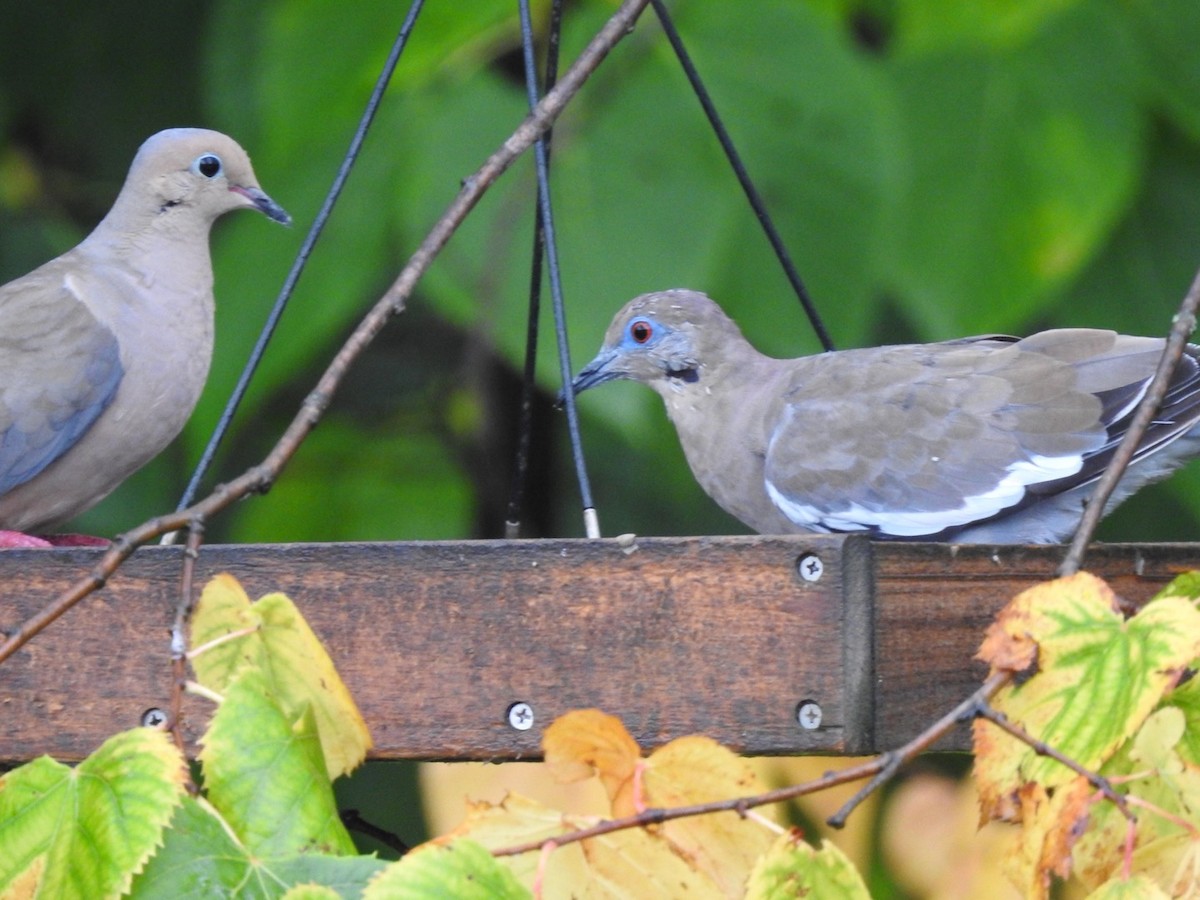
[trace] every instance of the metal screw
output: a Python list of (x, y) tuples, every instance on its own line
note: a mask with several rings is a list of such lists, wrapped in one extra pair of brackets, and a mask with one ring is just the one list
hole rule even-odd
[(511, 727), (517, 730), (523, 731), (531, 729), (534, 723), (534, 711), (530, 704), (523, 702), (515, 702), (508, 707), (507, 714), (507, 720)]
[(824, 567), (821, 558), (814, 554), (805, 554), (798, 559), (796, 565), (797, 572), (804, 581), (814, 583), (820, 580), (823, 574)]
[(159, 727), (165, 724), (167, 720), (167, 714), (161, 708), (149, 708), (141, 715), (141, 725), (145, 727)]
[(796, 718), (800, 726), (806, 730), (815, 730), (819, 728), (821, 724), (823, 715), (821, 707), (816, 701), (810, 700), (804, 700), (798, 705), (796, 713)]

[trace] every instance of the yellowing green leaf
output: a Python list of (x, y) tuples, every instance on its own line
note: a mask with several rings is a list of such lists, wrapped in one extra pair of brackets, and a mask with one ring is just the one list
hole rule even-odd
[(1133, 873), (1151, 879), (1171, 897), (1200, 898), (1200, 837), (1180, 830), (1173, 834), (1138, 848), (1133, 857)]
[[(1135, 809), (1138, 819), (1134, 835), (1134, 872), (1148, 872), (1151, 865), (1187, 873), (1189, 856), (1195, 851), (1183, 822), (1200, 822), (1200, 768), (1183, 762), (1180, 751), (1184, 746), (1181, 735), (1184, 718), (1179, 708), (1167, 704), (1148, 717), (1140, 730), (1100, 771), (1124, 791), (1148, 804), (1147, 808)], [(1123, 851), (1129, 828), (1127, 821), (1114, 806), (1106, 802), (1096, 802), (1092, 807), (1087, 830), (1080, 838), (1073, 852), (1074, 871), (1085, 884), (1096, 886), (1120, 874), (1124, 863)], [(1159, 873), (1154, 876), (1163, 884), (1172, 879)], [(1174, 700), (1178, 690), (1167, 696)]]
[(521, 886), (510, 872), (482, 846), (470, 840), (464, 839), (447, 844), (426, 844), (413, 850), (402, 859), (390, 865), (371, 881), (363, 895), (363, 900), (441, 900), (446, 897), (461, 900), (518, 900), (531, 897), (530, 892)]
[(1179, 745), (1179, 751), (1182, 759), (1190, 765), (1200, 767), (1200, 677), (1194, 676), (1190, 680), (1173, 690), (1168, 697), (1168, 702), (1182, 712), (1185, 718), (1185, 729)]
[(1183, 711), (1173, 706), (1167, 706), (1156, 711), (1148, 717), (1134, 738), (1130, 753), (1134, 761), (1161, 774), (1179, 775), (1183, 770), (1183, 764), (1177, 753), (1176, 748), (1183, 735), (1186, 723)]
[(0, 777), (0, 894), (6, 896), (33, 896), (34, 886), (41, 897), (86, 898), (114, 896), (127, 890), (133, 877), (161, 841), (164, 828), (181, 798), (186, 775), (182, 758), (167, 734), (149, 729), (136, 729), (115, 735), (73, 770), (43, 756)]
[(832, 843), (824, 840), (819, 851), (805, 843), (798, 831), (793, 829), (777, 838), (768, 850), (755, 863), (747, 885), (746, 900), (789, 900), (796, 897), (831, 898), (842, 900), (870, 900), (870, 896), (861, 877), (848, 858)]
[(618, 718), (594, 709), (570, 711), (551, 723), (544, 732), (542, 742), (546, 762), (559, 780), (567, 783), (598, 775), (608, 794), (614, 817), (621, 817), (633, 813), (632, 794), (634, 773), (641, 759), (641, 750)]
[(258, 857), (283, 856), (307, 852), (353, 854), (355, 847), (340, 820), (312, 716), (306, 709), (297, 720), (282, 710), (265, 675), (258, 668), (244, 668), (226, 688), (225, 696), (203, 738), (201, 755), (206, 792), (214, 807), (222, 814), (251, 853)]
[[(648, 760), (644, 781), (647, 806), (672, 807), (727, 799), (761, 792), (765, 789), (748, 762), (707, 737), (687, 736), (670, 742), (652, 753)], [(668, 821), (661, 826), (661, 834), (686, 858), (693, 860), (698, 869), (706, 873), (729, 895), (736, 896), (743, 890), (746, 878), (755, 862), (771, 846), (773, 835), (760, 824), (730, 811)]]
[(1128, 879), (1117, 877), (1109, 881), (1087, 896), (1087, 900), (1168, 900), (1172, 895), (1166, 893), (1152, 880), (1144, 876), (1135, 876)]
[[(261, 671), (283, 710), (295, 719), (309, 706), (316, 722), (330, 779), (349, 772), (363, 760), (371, 742), (366, 725), (326, 651), (290, 599), (280, 593), (266, 595), (252, 604), (242, 587), (230, 574), (219, 574), (206, 585), (192, 620), (192, 647), (205, 649), (191, 659), (199, 682), (221, 694), (244, 667), (251, 666)], [(242, 632), (246, 633), (205, 648), (209, 643)]]
[[(1036, 644), (1036, 673), (999, 691), (993, 706), (1035, 736), (1087, 768), (1096, 769), (1138, 728), (1188, 662), (1200, 652), (1200, 614), (1189, 601), (1176, 597), (1157, 598), (1128, 620), (1116, 612), (1116, 598), (1101, 579), (1084, 573), (1033, 587), (1018, 596), (996, 617), (980, 654), (995, 670), (1009, 668), (1008, 661), (1026, 659), (1029, 642)], [(1065, 783), (1075, 776), (1069, 769), (980, 719), (974, 729), (981, 803), (986, 815), (997, 815), (1012, 809), (1012, 798), (1022, 785), (1035, 781), (1048, 788)]]

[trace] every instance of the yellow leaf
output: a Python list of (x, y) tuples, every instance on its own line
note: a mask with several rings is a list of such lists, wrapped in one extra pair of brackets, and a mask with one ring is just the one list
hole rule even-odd
[(640, 749), (618, 718), (594, 709), (570, 711), (551, 723), (544, 732), (542, 743), (546, 763), (561, 782), (568, 783), (584, 779), (594, 774), (599, 777), (608, 795), (614, 817), (622, 817), (633, 812), (632, 794), (634, 773), (641, 759)]
[[(686, 897), (690, 900), (716, 900), (729, 894), (720, 890), (711, 877), (696, 866), (694, 862), (680, 855), (670, 843), (659, 835), (641, 828), (612, 832), (582, 841), (582, 849), (588, 868), (588, 896), (630, 898), (653, 897)], [(741, 896), (740, 890), (732, 896)]]
[[(499, 804), (483, 803), (469, 803), (466, 818), (453, 831), (430, 842), (436, 845), (447, 845), (465, 837), (491, 850), (532, 842), (542, 843), (560, 835), (586, 825), (518, 794), (510, 793)], [(587, 882), (587, 865), (579, 844), (570, 844), (554, 851), (550, 857), (543, 881), (544, 898), (569, 897), (571, 889)], [(501, 858), (521, 883), (531, 887), (541, 856), (537, 850), (520, 855)]]
[(191, 660), (199, 682), (221, 694), (246, 665), (258, 668), (290, 718), (297, 719), (311, 705), (330, 779), (349, 772), (364, 759), (371, 742), (367, 727), (327, 652), (290, 599), (279, 593), (266, 595), (253, 604), (233, 575), (219, 574), (205, 586), (192, 620), (192, 647), (202, 649)]
[[(647, 805), (657, 807), (674, 807), (728, 799), (762, 792), (765, 788), (748, 762), (707, 737), (689, 736), (674, 740), (652, 753), (647, 762), (644, 782)], [(668, 821), (662, 824), (662, 834), (684, 857), (693, 860), (697, 868), (710, 876), (728, 896), (741, 896), (748, 875), (756, 860), (771, 846), (774, 835), (760, 824), (730, 811)]]

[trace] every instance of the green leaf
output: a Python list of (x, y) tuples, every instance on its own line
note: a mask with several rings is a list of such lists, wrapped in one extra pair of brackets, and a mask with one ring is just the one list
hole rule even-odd
[(383, 869), (386, 863), (372, 856), (343, 857), (309, 853), (298, 856), (265, 858), (253, 855), (224, 826), (213, 809), (204, 802), (187, 797), (176, 814), (166, 834), (163, 846), (134, 881), (131, 896), (134, 900), (156, 900), (165, 896), (181, 900), (204, 900), (216, 896), (236, 896), (244, 900), (282, 897), (293, 885), (320, 884), (347, 900), (357, 900), (372, 876)]
[(452, 454), (443, 436), (419, 431), (424, 423), (394, 419), (369, 427), (356, 427), (335, 412), (311, 435), (289, 463), (286, 474), (268, 494), (240, 507), (231, 537), (232, 542), (266, 542), (452, 539), (470, 534), (476, 504), (467, 475)]
[(1157, 594), (1155, 598), (1180, 597), (1193, 601), (1200, 600), (1200, 571), (1191, 571), (1180, 574)]
[[(997, 617), (979, 654), (994, 667), (1026, 674), (1035, 660), (1037, 673), (998, 692), (992, 705), (1033, 735), (1088, 769), (1098, 769), (1141, 725), (1181, 671), (1200, 651), (1200, 614), (1188, 599), (1167, 596), (1150, 601), (1137, 615), (1125, 620), (1115, 609), (1115, 596), (1102, 581), (1084, 572), (1074, 576), (1039, 585), (1020, 594)], [(1075, 777), (1073, 772), (1054, 759), (1037, 755), (1034, 750), (985, 721), (977, 721), (975, 729), (978, 776), (984, 809), (999, 805), (1025, 783), (1036, 782), (1048, 790)]]
[(253, 856), (276, 857), (311, 852), (348, 855), (356, 850), (339, 817), (311, 711), (305, 710), (296, 721), (282, 710), (272, 685), (258, 669), (245, 667), (230, 684), (205, 736), (200, 756), (208, 797)]
[(1147, 68), (1154, 91), (1174, 122), (1185, 128), (1193, 138), (1200, 138), (1200, 60), (1194, 50), (1200, 40), (1200, 5), (1190, 0), (1131, 0), (1122, 4), (1122, 8), (1129, 17), (1147, 59)]
[(952, 47), (959, 48), (977, 45), (1000, 48), (1012, 47), (1030, 39), (1051, 19), (1067, 8), (1078, 5), (1085, 0), (980, 0), (964, 3), (953, 0), (898, 0), (895, 41), (898, 53), (907, 54), (923, 53)]
[[(281, 593), (269, 594), (252, 603), (236, 579), (227, 574), (216, 575), (205, 587), (192, 619), (191, 637), (193, 648), (192, 664), (202, 685), (223, 694), (244, 669), (254, 668), (289, 722), (309, 711), (317, 724), (321, 747), (330, 779), (349, 772), (362, 761), (371, 744), (366, 725), (326, 650), (290, 599)], [(215, 641), (201, 653), (195, 650)]]
[(452, 897), (456, 900), (519, 900), (531, 897), (502, 862), (493, 857), (485, 848), (471, 840), (462, 839), (447, 845), (427, 844), (415, 849), (400, 860), (390, 865), (371, 882), (363, 896), (364, 900), (439, 900)]
[(0, 779), (0, 894), (18, 896), (33, 895), (60, 898), (88, 898), (114, 896), (127, 890), (132, 878), (162, 840), (163, 829), (183, 795), (185, 765), (168, 734), (150, 729), (136, 729), (115, 735), (73, 770), (44, 756), (10, 772)]
[(1032, 40), (1006, 51), (954, 49), (922, 56), (902, 57), (889, 66), (899, 92), (912, 173), (893, 228), (891, 272), (908, 310), (931, 336), (946, 338), (984, 331), (1009, 329), (1032, 314), (1052, 290), (1061, 289), (1094, 256), (1132, 200), (1143, 155), (1144, 124), (1138, 108), (1139, 63), (1123, 24), (1108, 4), (1086, 2), (1053, 19)]
[(748, 900), (783, 900), (796, 897), (835, 897), (847, 900), (869, 900), (870, 896), (861, 877), (845, 854), (829, 841), (823, 841), (819, 850), (804, 842), (798, 831), (793, 830), (780, 836), (758, 860), (749, 878), (745, 895)]

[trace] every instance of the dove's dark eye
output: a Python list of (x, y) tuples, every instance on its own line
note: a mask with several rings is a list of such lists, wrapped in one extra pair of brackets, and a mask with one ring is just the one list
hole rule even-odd
[(653, 333), (653, 329), (649, 322), (642, 320), (637, 320), (631, 324), (629, 331), (630, 335), (637, 344), (645, 344), (651, 337)]
[(205, 154), (196, 159), (192, 166), (193, 171), (207, 178), (213, 178), (222, 172), (222, 163), (218, 156), (211, 154)]

